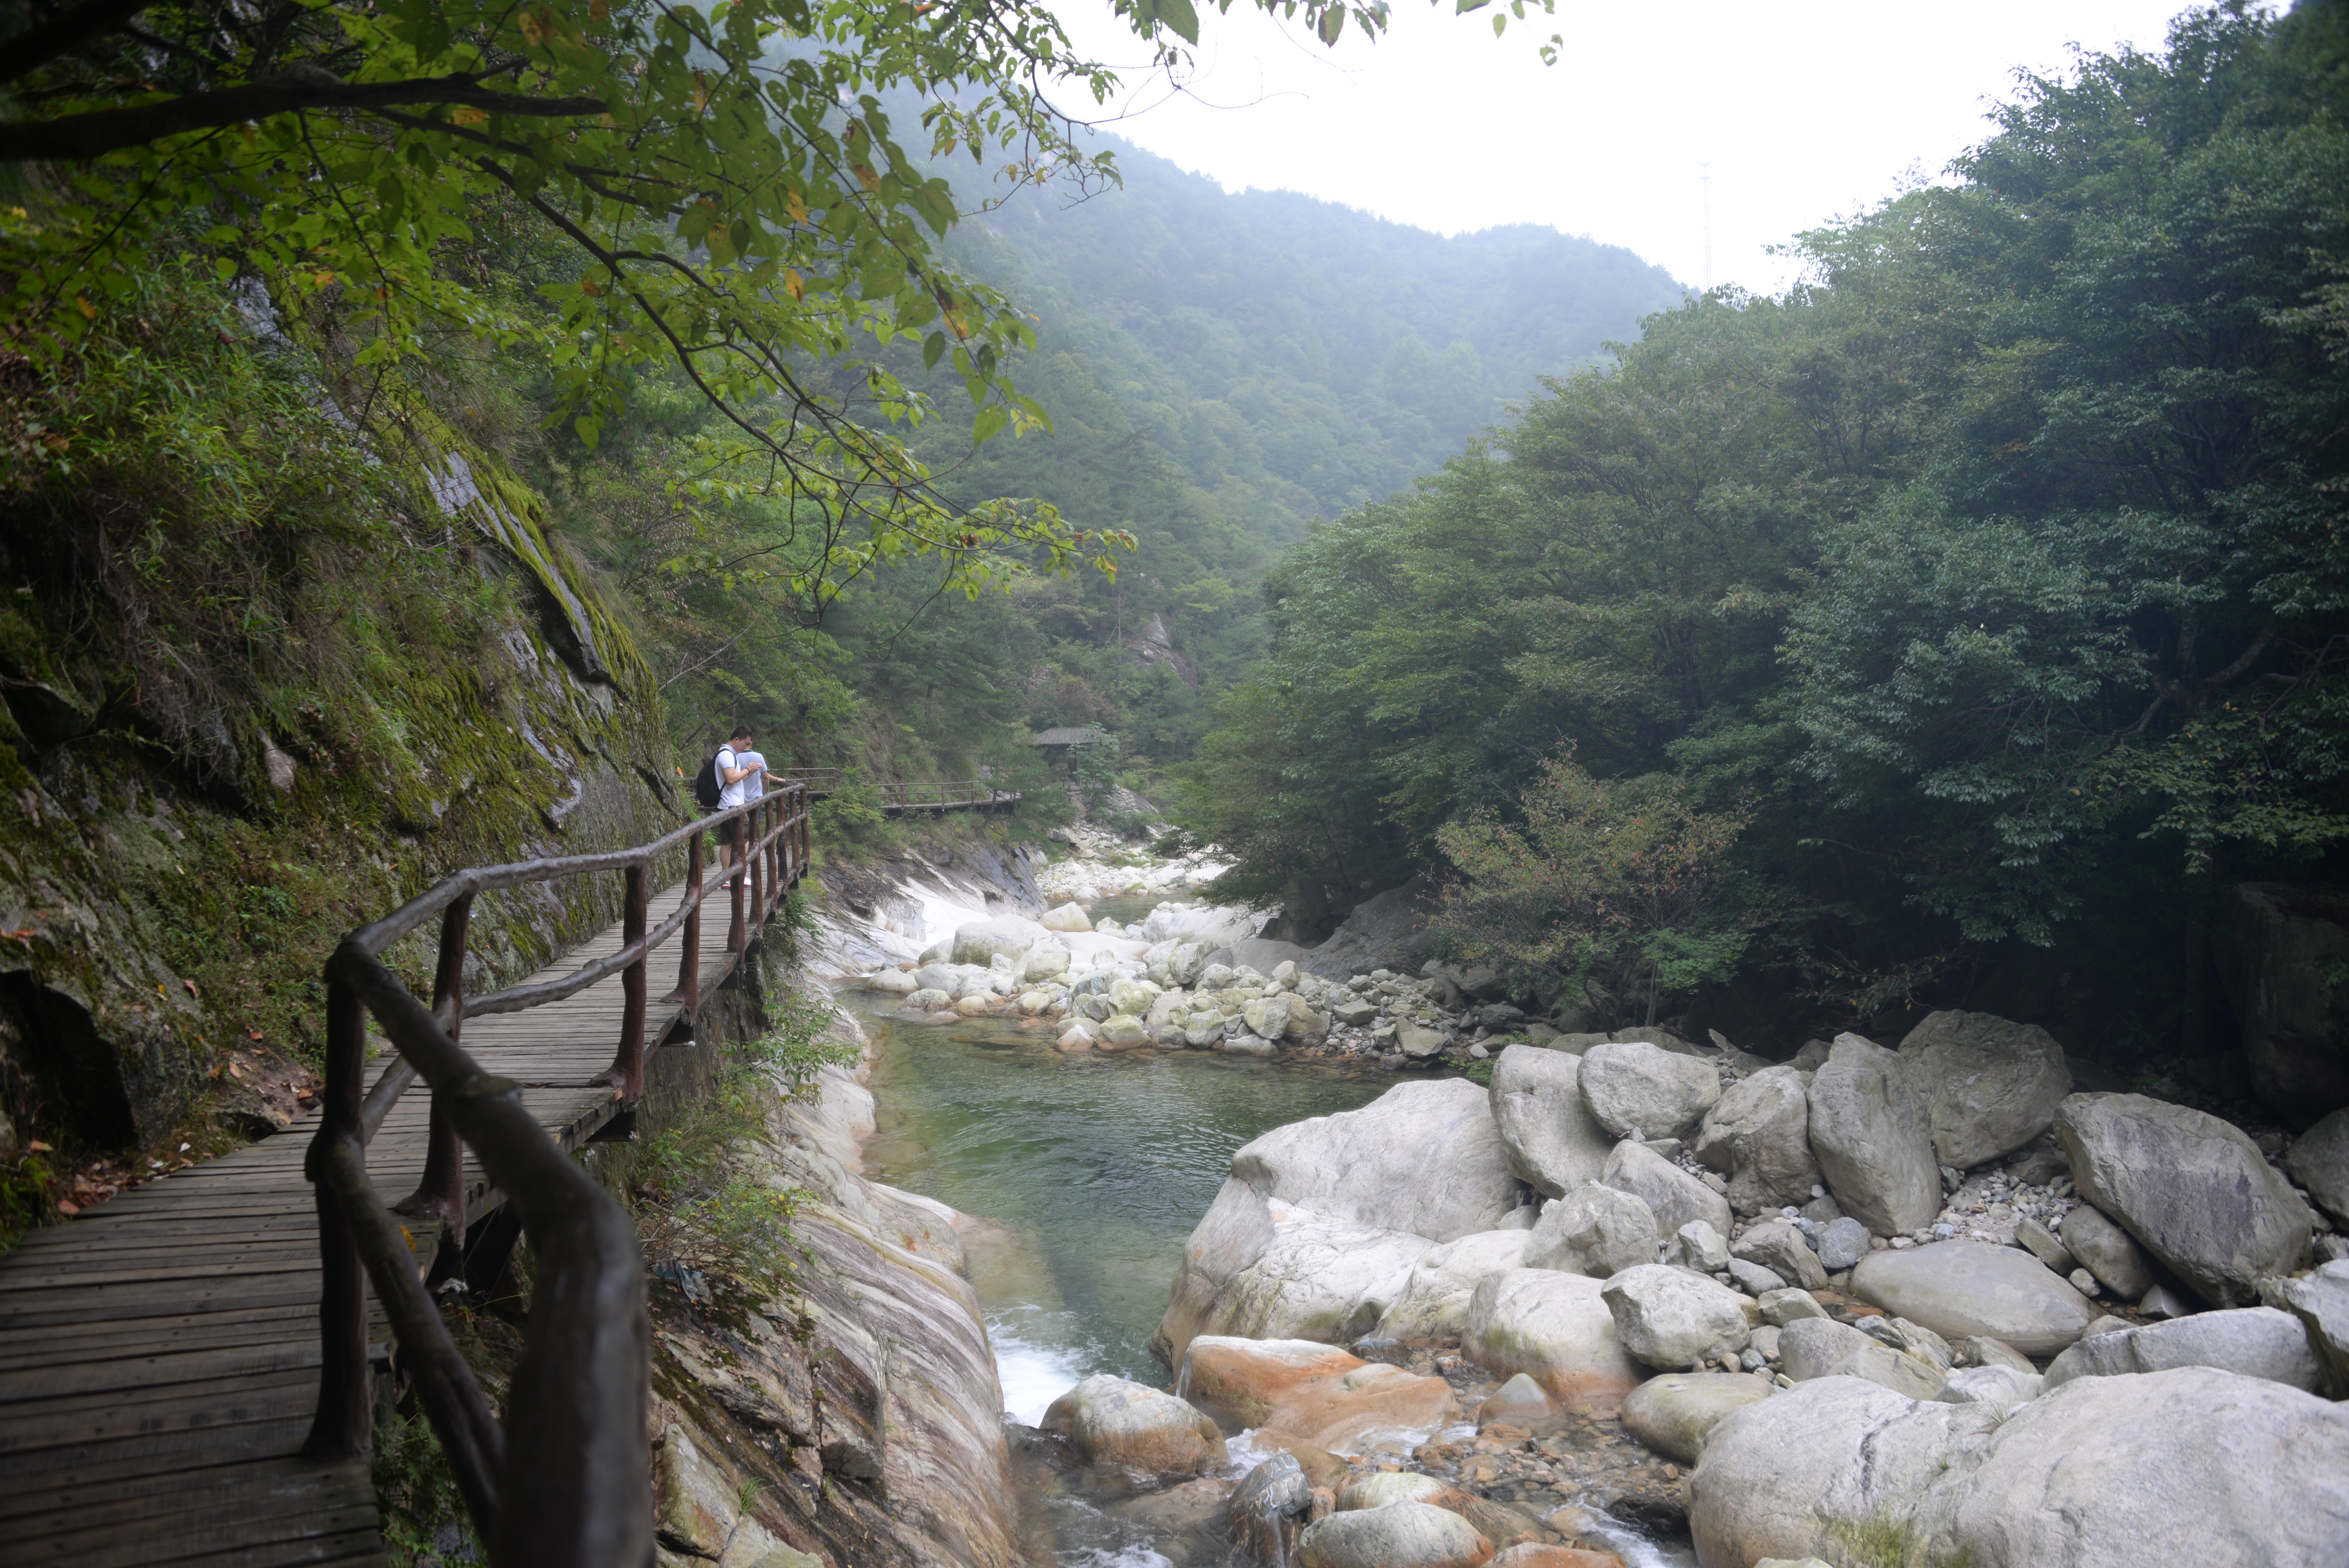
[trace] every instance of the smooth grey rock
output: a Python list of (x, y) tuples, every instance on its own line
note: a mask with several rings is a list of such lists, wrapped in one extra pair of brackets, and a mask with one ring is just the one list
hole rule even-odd
[(1232, 1156), (1231, 1174), (1264, 1193), (1322, 1214), (1443, 1242), (1496, 1228), (1520, 1201), (1483, 1088), (1466, 1079), (1404, 1082), (1361, 1109), (1278, 1127), (1244, 1146)]
[(1853, 1267), (1870, 1252), (1871, 1233), (1863, 1222), (1847, 1215), (1828, 1222), (1820, 1233), (1818, 1254), (1822, 1267), (1830, 1274), (1842, 1273)]
[(983, 921), (969, 923), (956, 928), (950, 961), (957, 965), (988, 965), (998, 954), (1015, 960), (1050, 934), (1039, 923), (1016, 916), (1000, 916)]
[(2181, 1318), (2189, 1315), (2199, 1309), (2197, 1305), (2179, 1292), (2166, 1284), (2158, 1284), (2149, 1289), (2137, 1304), (2137, 1310), (2147, 1316), (2167, 1319)]
[(2021, 1250), (1954, 1240), (1904, 1251), (1872, 1252), (1854, 1267), (1852, 1291), (1862, 1299), (1953, 1339), (1979, 1336), (2000, 1339), (2030, 1356), (2053, 1356), (2075, 1342), (2098, 1314), (2093, 1303)]
[(2022, 1371), (2002, 1364), (1987, 1364), (1953, 1372), (1934, 1397), (1937, 1401), (1952, 1404), (1982, 1404), (2002, 1412), (2042, 1396), (2049, 1380), (2035, 1372)]
[(1516, 1269), (1486, 1276), (1473, 1295), (1461, 1344), (1465, 1359), (1503, 1377), (1524, 1373), (1551, 1396), (1572, 1408), (1610, 1408), (1641, 1380), (1642, 1373), (1628, 1353), (1599, 1281), (1585, 1276), (1542, 1269)]
[(1754, 1327), (1749, 1334), (1749, 1355), (1758, 1353), (1765, 1362), (1776, 1363), (1781, 1357), (1781, 1328), (1765, 1323), (1763, 1326)]
[(1699, 1161), (1729, 1176), (1728, 1197), (1734, 1211), (1746, 1214), (1807, 1202), (1823, 1179), (1808, 1142), (1808, 1075), (1790, 1066), (1767, 1067), (1731, 1086), (1704, 1115), (1690, 1150)]
[(1534, 1233), (1526, 1230), (1506, 1229), (1478, 1233), (1431, 1248), (1416, 1261), (1402, 1293), (1389, 1305), (1374, 1331), (1378, 1337), (1414, 1343), (1454, 1340), (1463, 1333), (1475, 1288), (1491, 1274), (1523, 1266)]
[(2079, 1265), (2074, 1256), (2054, 1233), (2034, 1218), (2025, 1216), (2016, 1223), (2015, 1241), (2046, 1267), (2060, 1274), (2069, 1274)]
[(1715, 1274), (1727, 1267), (1730, 1260), (1728, 1244), (1719, 1231), (1704, 1220), (1694, 1220), (1679, 1227), (1666, 1249), (1666, 1262), (1703, 1274)]
[(1601, 1295), (1624, 1348), (1639, 1360), (1660, 1369), (1682, 1369), (1716, 1346), (1743, 1348), (1749, 1330), (1738, 1295), (1712, 1281), (1664, 1264), (1645, 1264), (1621, 1272), (1605, 1282)]
[(1941, 1163), (1963, 1170), (1997, 1159), (2030, 1143), (2052, 1125), (2055, 1107), (2074, 1088), (2061, 1045), (2043, 1028), (1981, 1013), (1944, 1011), (1930, 1015), (1903, 1039), (1898, 1050), (1909, 1063), (1912, 1082), (1928, 1105), (1934, 1145)]
[(1786, 1288), (1786, 1282), (1775, 1272), (1761, 1264), (1741, 1258), (1729, 1260), (1727, 1270), (1737, 1288), (1748, 1295), (1757, 1297), (1765, 1293)]
[(1772, 1385), (1764, 1378), (1748, 1374), (1702, 1373), (1666, 1373), (1646, 1380), (1623, 1401), (1620, 1414), (1626, 1430), (1647, 1447), (1682, 1464), (1695, 1462), (1712, 1429), (1732, 1411), (1771, 1396)]
[(1693, 1127), (1722, 1096), (1718, 1074), (1710, 1062), (1678, 1054), (1649, 1040), (1596, 1045), (1581, 1055), (1580, 1084), (1585, 1101), (1596, 1121), (1620, 1139), (1637, 1133), (1647, 1138), (1675, 1138)]
[(1334, 1512), (1309, 1525), (1298, 1539), (1296, 1562), (1303, 1568), (1479, 1568), (1494, 1554), (1493, 1543), (1462, 1515), (1423, 1501), (1405, 1501), (1377, 1508)]
[(1800, 1231), (1789, 1221), (1778, 1219), (1754, 1223), (1730, 1248), (1733, 1256), (1762, 1266), (1781, 1277), (1782, 1282), (1813, 1291), (1826, 1287), (1828, 1271)]
[(2343, 1022), (2349, 1006), (2349, 987), (2338, 978), (2349, 958), (2349, 931), (2340, 893), (2332, 890), (2271, 882), (2248, 882), (2237, 885), (2223, 902), (2212, 954), (2235, 1012), (2252, 1087), (2259, 1097), (2293, 1127), (2306, 1127), (2326, 1113), (2349, 1105), (2349, 1046), (2344, 1045)]
[(1632, 1141), (1617, 1144), (1601, 1176), (1605, 1185), (1644, 1201), (1654, 1214), (1660, 1234), (1671, 1234), (1692, 1220), (1703, 1220), (1721, 1234), (1727, 1234), (1735, 1222), (1728, 1202), (1692, 1174)]
[(1554, 1198), (1601, 1176), (1615, 1139), (1591, 1117), (1579, 1088), (1580, 1059), (1569, 1054), (1523, 1044), (1505, 1047), (1495, 1061), (1489, 1090), (1490, 1105), (1506, 1158), (1513, 1172), (1541, 1193)]
[(1658, 1254), (1659, 1235), (1653, 1212), (1646, 1202), (1632, 1194), (1594, 1183), (1587, 1183), (1544, 1205), (1525, 1253), (1525, 1266), (1574, 1273), (1602, 1280), (1626, 1268), (1653, 1262)]
[[(2032, 1361), (2013, 1346), (1995, 1337), (1974, 1336), (1963, 1338), (1961, 1343), (1966, 1358), (1977, 1367), (2002, 1366), (2020, 1372), (2035, 1374), (2038, 1370)], [(2091, 1336), (2098, 1332), (2097, 1324), (2092, 1323), (2083, 1337)], [(2099, 1323), (2119, 1321), (2107, 1318), (2098, 1319)]]
[(2151, 1260), (2123, 1227), (2092, 1205), (2084, 1202), (2063, 1216), (2058, 1236), (2068, 1253), (2116, 1295), (2129, 1302), (2138, 1299), (2157, 1282)]
[(2271, 1168), (2249, 1138), (2232, 1125), (2192, 1109), (2131, 1094), (2075, 1094), (2059, 1105), (2054, 1125), (2082, 1197), (2117, 1221), (2156, 1258), (2209, 1305), (2226, 1306), (2255, 1303), (2261, 1276), (2290, 1273), (2308, 1252), (2313, 1218), (2281, 1172)]
[(2285, 1384), (2313, 1393), (2322, 1388), (2322, 1370), (2301, 1321), (2289, 1312), (2264, 1306), (2218, 1311), (2082, 1339), (2055, 1358), (2045, 1374), (2050, 1388), (2081, 1377), (2108, 1377), (2154, 1372), (2178, 1367), (2202, 1366)]
[(1870, 1315), (1862, 1319), (1855, 1326), (1887, 1346), (1913, 1356), (1946, 1375), (1956, 1360), (1951, 1344), (1932, 1331), (1904, 1317)]
[(2325, 1393), (2334, 1399), (2349, 1398), (2349, 1259), (2327, 1263), (2305, 1278), (2269, 1281), (2269, 1292), (2277, 1305), (2301, 1320), (2310, 1348), (2323, 1368)]
[(1807, 1290), (1790, 1287), (1767, 1293), (1756, 1300), (1765, 1324), (1780, 1327), (1802, 1318), (1827, 1319), (1829, 1315), (1826, 1311)]
[(1718, 1564), (1812, 1555), (1837, 1563), (1967, 1564), (1967, 1568), (2137, 1568), (2178, 1560), (2187, 1542), (2194, 1562), (2282, 1568), (2337, 1568), (2349, 1531), (2349, 1411), (2279, 1385), (2203, 1368), (2182, 1368), (2137, 1377), (2077, 1380), (2003, 1413), (1987, 1405), (1912, 1404), (1886, 1390), (1849, 1381), (1810, 1382), (1733, 1413), (1715, 1426), (1687, 1488), (1690, 1522), (1701, 1561)]
[(1224, 1439), (1214, 1419), (1177, 1397), (1127, 1379), (1105, 1374), (1088, 1377), (1051, 1404), (1040, 1423), (1041, 1429), (1067, 1437), (1088, 1463), (1112, 1466), (1147, 1475), (1195, 1474), (1221, 1468), (1226, 1461)]
[(1885, 1346), (1857, 1328), (1825, 1318), (1799, 1318), (1786, 1324), (1781, 1330), (1781, 1355), (1785, 1376), (1796, 1384), (1824, 1377), (1847, 1377), (1863, 1378), (1916, 1399), (1930, 1399), (1945, 1381), (1940, 1372), (1921, 1359)]
[(1827, 1184), (1844, 1211), (1876, 1233), (1889, 1236), (1915, 1231), (1930, 1223), (1940, 1210), (1942, 1193), (1928, 1108), (1913, 1085), (1906, 1059), (1854, 1034), (1838, 1036), (1827, 1062), (1815, 1074), (1808, 1092), (1810, 1140)]
[(2339, 1222), (2349, 1225), (2349, 1107), (2332, 1111), (2299, 1137), (2285, 1156), (2286, 1168), (2293, 1181), (2307, 1190), (2319, 1207)]

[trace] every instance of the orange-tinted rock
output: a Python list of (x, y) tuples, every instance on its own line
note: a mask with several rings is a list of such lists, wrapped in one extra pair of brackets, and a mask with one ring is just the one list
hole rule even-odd
[(1622, 1560), (1613, 1553), (1560, 1545), (1525, 1542), (1505, 1549), (1491, 1559), (1486, 1568), (1624, 1568)]
[(1231, 1431), (1252, 1428), (1292, 1436), (1337, 1453), (1357, 1450), (1376, 1435), (1430, 1432), (1458, 1419), (1461, 1412), (1449, 1385), (1441, 1377), (1417, 1376), (1384, 1363), (1368, 1363), (1329, 1346), (1300, 1340), (1258, 1341), (1204, 1335), (1187, 1346), (1178, 1386), (1189, 1400)]

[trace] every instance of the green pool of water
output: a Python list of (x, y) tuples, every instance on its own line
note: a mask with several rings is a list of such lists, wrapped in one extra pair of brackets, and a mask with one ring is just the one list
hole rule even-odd
[(1392, 1076), (1352, 1068), (1190, 1051), (1061, 1056), (1048, 1033), (987, 1019), (962, 1025), (909, 1024), (871, 1013), (864, 1018), (878, 1045), (871, 1087), (878, 1100), (876, 1134), (865, 1152), (868, 1174), (994, 1222), (972, 1243), (972, 1278), (987, 1310), (1011, 1416), (1032, 1424), (1050, 1399), (1087, 1375), (1109, 1371), (1159, 1386), (1168, 1377), (1148, 1350), (1186, 1239), (1226, 1175), (1231, 1152), (1260, 1133), (1285, 1123), (1362, 1106), (1395, 1084)]

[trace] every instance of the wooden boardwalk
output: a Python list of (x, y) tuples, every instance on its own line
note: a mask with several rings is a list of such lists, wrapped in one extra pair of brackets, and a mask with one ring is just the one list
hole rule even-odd
[[(302, 1170), (316, 1112), (271, 1139), (128, 1191), (0, 1256), (0, 1564), (65, 1564), (98, 1568), (171, 1563), (220, 1568), (377, 1561), (384, 1556), (375, 1497), (365, 1460), (310, 1461), (300, 1456), (317, 1398), (319, 1262), (315, 1200)], [(620, 1034), (621, 983), (616, 975), (573, 997), (523, 1012), (467, 1020), (460, 1044), (486, 1070), (521, 1083), (524, 1105), (566, 1150), (585, 1143), (622, 1109), (607, 1086), (582, 1087), (610, 1066)], [(368, 1148), (369, 1174), (388, 1203), (417, 1187), (427, 1147), (429, 1094), (419, 1085), (400, 1100)], [(707, 999), (732, 970), (721, 892), (705, 906), (700, 944), (701, 995)], [(657, 999), (674, 981), (679, 936), (651, 958), (647, 1042), (661, 1040), (681, 1009)], [(623, 945), (616, 923), (532, 980), (557, 979)], [(469, 1226), (502, 1203), (467, 1155)], [(649, 923), (656, 927), (683, 896), (681, 885), (650, 900)], [(419, 1226), (419, 1267), (429, 1263), (438, 1227)]]

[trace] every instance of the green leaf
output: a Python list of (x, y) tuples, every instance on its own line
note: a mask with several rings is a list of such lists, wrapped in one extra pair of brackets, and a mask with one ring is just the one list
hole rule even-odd
[(944, 331), (932, 331), (924, 341), (922, 352), (925, 369), (934, 369), (945, 354), (947, 345), (947, 340)]
[(981, 410), (974, 420), (973, 438), (975, 444), (983, 445), (1004, 428), (1010, 419), (1008, 411), (999, 405), (990, 405)]
[(1195, 45), (1198, 42), (1199, 22), (1191, 0), (1156, 0), (1155, 9), (1158, 19), (1187, 42)]
[(1318, 34), (1324, 45), (1333, 46), (1342, 34), (1348, 14), (1344, 4), (1335, 4), (1325, 10), (1319, 20)]

